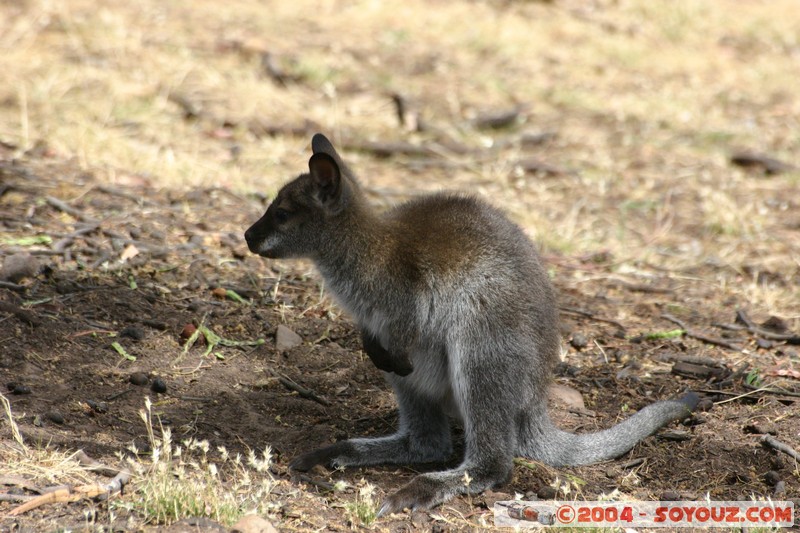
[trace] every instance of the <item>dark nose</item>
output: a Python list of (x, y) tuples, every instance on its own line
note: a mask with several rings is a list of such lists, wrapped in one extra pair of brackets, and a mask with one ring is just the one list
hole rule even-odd
[(255, 246), (257, 243), (258, 238), (257, 233), (253, 226), (245, 231), (244, 236), (248, 246), (251, 252), (256, 253)]

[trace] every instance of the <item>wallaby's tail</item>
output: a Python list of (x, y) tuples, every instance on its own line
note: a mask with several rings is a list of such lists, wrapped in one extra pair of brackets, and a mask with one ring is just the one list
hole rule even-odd
[(695, 408), (700, 400), (695, 392), (689, 392), (677, 399), (657, 402), (645, 407), (629, 418), (607, 430), (586, 434), (574, 434), (563, 431), (554, 426), (547, 415), (534, 421), (534, 427), (530, 427), (525, 439), (524, 449), (520, 450), (527, 457), (554, 466), (573, 466), (592, 463), (617, 457), (628, 451), (637, 443), (670, 422), (687, 417)]

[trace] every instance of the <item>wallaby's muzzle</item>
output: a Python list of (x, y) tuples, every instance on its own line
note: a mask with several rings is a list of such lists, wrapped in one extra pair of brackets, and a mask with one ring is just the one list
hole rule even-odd
[(271, 257), (270, 251), (264, 246), (266, 239), (264, 228), (263, 217), (246, 230), (244, 236), (249, 249), (253, 253), (266, 257)]

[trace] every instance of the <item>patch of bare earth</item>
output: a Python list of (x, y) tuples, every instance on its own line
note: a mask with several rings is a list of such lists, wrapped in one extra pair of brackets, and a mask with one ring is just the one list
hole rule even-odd
[[(181, 194), (145, 188), (109, 188), (67, 161), (5, 159), (2, 164), (4, 240), (10, 244), (34, 235), (51, 237), (49, 245), (4, 245), (3, 257), (29, 252), (38, 265), (38, 275), (1, 289), (4, 333), (0, 367), (15, 418), (26, 443), (64, 450), (81, 449), (93, 458), (115, 465), (132, 444), (147, 454), (146, 429), (138, 415), (148, 395), (160, 420), (179, 440), (192, 437), (238, 452), (272, 446), (275, 454), (272, 520), (280, 527), (348, 529), (353, 518), (345, 509), (362, 477), (378, 487), (378, 496), (397, 488), (417, 472), (409, 468), (386, 467), (330, 472), (318, 469), (302, 482), (292, 481), (285, 465), (295, 454), (343, 437), (388, 434), (396, 423), (392, 397), (378, 372), (363, 355), (351, 323), (329, 304), (317, 282), (295, 264), (273, 264), (248, 255), (240, 232), (260, 210), (260, 202), (210, 188)], [(620, 460), (589, 467), (558, 469), (520, 462), (509, 485), (479, 497), (459, 498), (434, 511), (381, 519), (378, 528), (481, 527), (491, 524), (492, 501), (514, 495), (553, 497), (552, 485), (569, 486), (565, 499), (594, 499), (618, 489), (627, 498), (746, 499), (753, 497), (797, 498), (799, 486), (795, 461), (760, 445), (761, 434), (767, 431), (792, 444), (800, 430), (794, 408), (800, 390), (792, 379), (779, 376), (798, 355), (787, 341), (764, 341), (735, 322), (735, 310), (748, 304), (704, 283), (699, 275), (652, 271), (648, 277), (617, 274), (606, 256), (576, 257), (551, 254), (550, 263), (561, 297), (566, 355), (556, 381), (581, 391), (588, 409), (571, 412), (557, 406), (554, 415), (562, 427), (590, 432), (610, 425), (648, 403), (691, 387), (718, 405), (645, 441)], [(136, 526), (138, 516), (108, 502), (87, 500), (47, 505), (2, 522), (7, 528)], [(257, 346), (216, 346), (207, 356), (201, 344), (184, 353), (181, 334), (186, 325), (203, 323), (224, 339), (267, 341)], [(276, 326), (285, 325), (300, 335), (304, 342), (281, 353), (275, 347)], [(671, 318), (705, 339), (657, 336), (680, 327)], [(286, 387), (286, 378), (312, 394), (307, 398)], [(150, 377), (142, 387), (129, 383), (137, 371)], [(155, 377), (165, 381), (166, 393), (150, 390)], [(243, 300), (222, 297), (219, 288), (234, 290)], [(340, 479), (352, 486), (340, 491), (327, 490)], [(117, 341), (134, 362), (112, 348)], [(13, 386), (29, 388), (30, 394), (14, 394)], [(16, 504), (3, 502), (0, 509), (7, 514)]]

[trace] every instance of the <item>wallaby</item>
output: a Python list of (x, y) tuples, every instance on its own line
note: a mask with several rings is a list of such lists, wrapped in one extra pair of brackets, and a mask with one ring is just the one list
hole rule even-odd
[(697, 405), (698, 397), (691, 391), (678, 399), (655, 402), (610, 429), (590, 434), (571, 434), (555, 427), (547, 412), (547, 391), (560, 343), (554, 290), (534, 246), (521, 229), (498, 210), (470, 195), (436, 194), (420, 197), (380, 214), (369, 205), (358, 182), (324, 135), (313, 136), (309, 171), (285, 185), (260, 219), (244, 233), (250, 251), (268, 258), (304, 257), (313, 260), (334, 298), (354, 318), (362, 334), (365, 352), (385, 374), (395, 394), (399, 409), (399, 427), (395, 435), (345, 440), (295, 458), (290, 467), (303, 472), (320, 463), (334, 467), (445, 462), (452, 454), (450, 416), (462, 421), (466, 448), (462, 463), (454, 469), (422, 474), (386, 499), (378, 513), (382, 515), (408, 508), (430, 508), (460, 493), (475, 493), (510, 480), (514, 456), (522, 456), (558, 467), (585, 464), (618, 457), (665, 424), (688, 416)]

